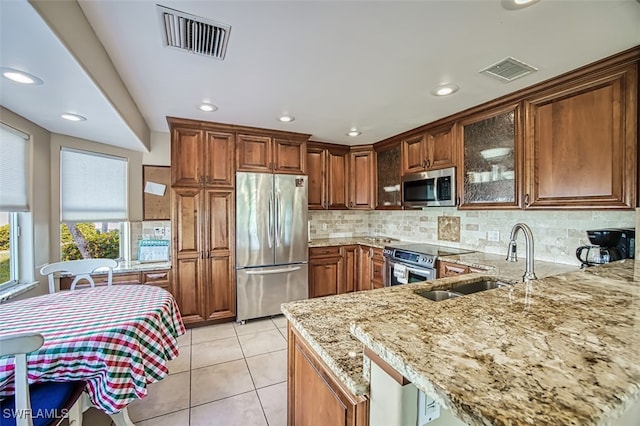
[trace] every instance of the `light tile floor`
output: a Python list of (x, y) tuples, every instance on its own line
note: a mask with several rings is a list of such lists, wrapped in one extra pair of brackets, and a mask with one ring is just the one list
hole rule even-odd
[[(147, 397), (129, 404), (129, 415), (136, 426), (234, 426), (285, 426), (287, 406), (287, 379), (286, 320), (282, 315), (270, 318), (250, 321), (245, 324), (229, 323), (187, 330), (186, 334), (179, 338), (180, 356), (169, 363), (170, 374), (162, 381), (149, 385)], [(84, 426), (112, 426), (111, 419), (105, 414), (95, 409), (91, 409), (84, 413)]]

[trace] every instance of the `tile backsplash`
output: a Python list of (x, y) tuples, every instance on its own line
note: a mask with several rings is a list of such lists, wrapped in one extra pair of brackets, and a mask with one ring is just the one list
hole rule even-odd
[(140, 240), (147, 239), (162, 239), (171, 241), (171, 221), (144, 221), (142, 222), (130, 222), (130, 241), (131, 245), (130, 250), (130, 254), (131, 260), (138, 260), (138, 249)]
[[(636, 217), (635, 211), (488, 211), (460, 211), (453, 208), (429, 208), (422, 210), (392, 211), (309, 211), (311, 238), (345, 237), (352, 236), (384, 236), (412, 242), (424, 242), (449, 246), (467, 248), (490, 253), (506, 254), (511, 228), (515, 223), (524, 222), (531, 228), (534, 236), (535, 259), (566, 264), (579, 264), (575, 256), (576, 247), (589, 243), (585, 230), (613, 227), (635, 227)], [(460, 243), (438, 240), (438, 220), (440, 216), (460, 217)], [(488, 241), (489, 231), (495, 236), (497, 230), (498, 241)], [(521, 233), (517, 239), (524, 241)]]

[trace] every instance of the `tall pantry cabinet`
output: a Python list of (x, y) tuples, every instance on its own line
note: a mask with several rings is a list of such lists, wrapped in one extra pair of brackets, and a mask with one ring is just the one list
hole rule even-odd
[(234, 167), (235, 135), (227, 129), (210, 125), (206, 123), (168, 117), (171, 134), (172, 196), (172, 256), (174, 276), (174, 293), (184, 321), (188, 324), (235, 318), (235, 230)]

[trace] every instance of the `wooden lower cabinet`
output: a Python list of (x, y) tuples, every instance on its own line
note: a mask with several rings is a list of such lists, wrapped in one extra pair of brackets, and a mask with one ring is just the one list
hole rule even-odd
[(288, 329), (288, 426), (315, 426), (321, 424), (325, 426), (365, 426), (369, 424), (368, 416), (369, 406), (367, 397), (353, 395), (340, 381), (298, 333), (289, 324)]
[(458, 264), (456, 263), (439, 260), (438, 265), (437, 278), (451, 277), (471, 272), (469, 267), (464, 265)]
[(373, 289), (384, 288), (384, 279), (385, 269), (384, 258), (383, 254), (382, 249), (378, 248), (372, 248), (371, 267), (371, 288)]
[(329, 247), (318, 247), (309, 249), (309, 298), (326, 296), (338, 294), (344, 279), (344, 274), (343, 259), (340, 246), (333, 246)]

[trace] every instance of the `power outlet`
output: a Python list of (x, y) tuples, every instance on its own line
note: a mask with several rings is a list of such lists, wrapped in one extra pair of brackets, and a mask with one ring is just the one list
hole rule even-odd
[(157, 237), (161, 237), (165, 235), (165, 231), (164, 227), (154, 227), (154, 235)]
[(488, 231), (487, 234), (487, 240), (492, 242), (496, 242), (500, 240), (500, 238), (499, 231)]
[(326, 231), (328, 226), (327, 223), (322, 223), (322, 230), (325, 231)]

